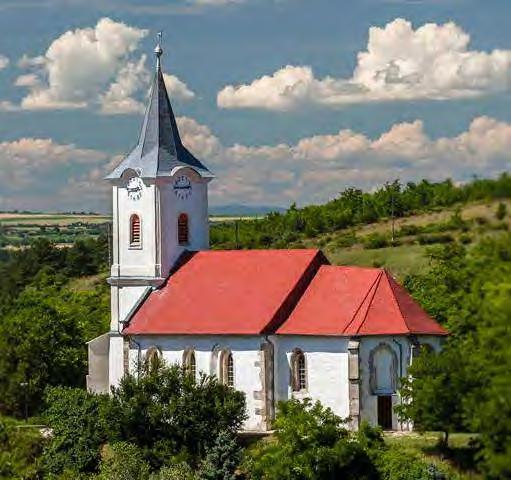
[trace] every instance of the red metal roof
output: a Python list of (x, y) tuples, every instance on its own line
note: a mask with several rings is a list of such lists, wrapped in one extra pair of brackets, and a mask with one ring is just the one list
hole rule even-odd
[(321, 265), (329, 262), (319, 250), (234, 250), (230, 251), (199, 251), (171, 275), (163, 287), (151, 293), (132, 318), (128, 326), (122, 331), (126, 334), (249, 334), (272, 333), (289, 315)]
[(321, 335), (340, 335), (345, 336), (399, 334), (419, 334), (446, 335), (447, 333), (438, 323), (431, 318), (391, 276), (388, 272), (382, 269), (341, 266), (322, 266), (317, 273), (290, 316), (277, 330), (277, 334)]

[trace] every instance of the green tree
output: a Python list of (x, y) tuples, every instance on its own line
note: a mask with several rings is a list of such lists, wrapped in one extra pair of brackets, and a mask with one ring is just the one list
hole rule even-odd
[(293, 400), (279, 403), (279, 410), (274, 424), (275, 430), (274, 441), (260, 443), (250, 451), (246, 464), (254, 479), (277, 480), (324, 480), (341, 478), (346, 479), (377, 479), (377, 473), (366, 450), (342, 425), (342, 420), (329, 409), (322, 406), (319, 402), (313, 403), (308, 399), (303, 401)]
[(52, 430), (51, 440), (44, 450), (43, 461), (46, 471), (50, 474), (57, 475), (65, 471), (77, 473), (82, 472), (96, 472), (100, 458), (100, 447), (110, 438), (116, 438), (118, 429), (116, 419), (109, 416), (110, 398), (106, 395), (94, 395), (83, 389), (58, 387), (48, 389), (45, 397), (46, 409), (44, 413), (44, 421)]
[(468, 375), (464, 356), (461, 356), (459, 351), (452, 348), (448, 348), (437, 354), (423, 349), (419, 357), (415, 359), (409, 370), (409, 376), (402, 379), (400, 392), (403, 402), (395, 409), (403, 420), (410, 420), (414, 422), (414, 428), (420, 431), (444, 431), (444, 446), (448, 446), (449, 433), (464, 430), (464, 417), (463, 400), (466, 392), (474, 388), (473, 381)]
[(201, 480), (235, 480), (236, 477), (235, 472), (241, 461), (241, 449), (233, 432), (228, 432), (224, 431), (219, 433), (213, 445), (207, 450), (206, 455), (200, 466), (198, 477)]
[(216, 437), (223, 431), (234, 433), (238, 431), (246, 417), (244, 394), (222, 384), (213, 377), (202, 375), (198, 381), (192, 378), (177, 365), (168, 366), (161, 364), (156, 366), (142, 365), (140, 375), (126, 375), (112, 393), (112, 413), (120, 427), (120, 438), (136, 445), (144, 450), (152, 466), (158, 468), (171, 460), (177, 455), (181, 455), (192, 463), (196, 463), (206, 450), (214, 445)]

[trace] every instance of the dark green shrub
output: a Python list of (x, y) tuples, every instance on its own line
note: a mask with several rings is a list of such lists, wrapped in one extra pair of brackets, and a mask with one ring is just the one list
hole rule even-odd
[(505, 203), (501, 202), (499, 202), (496, 212), (495, 217), (496, 215), (497, 220), (501, 221), (506, 217), (507, 213), (507, 206)]
[(363, 240), (364, 248), (371, 249), (376, 249), (388, 247), (390, 245), (390, 241), (388, 237), (378, 233), (373, 233), (366, 236)]
[(254, 480), (287, 480), (304, 479), (317, 480), (342, 478), (348, 480), (378, 479), (376, 471), (367, 452), (351, 433), (342, 426), (342, 420), (318, 402), (292, 400), (280, 403), (274, 426), (276, 431), (274, 441), (260, 442), (248, 450), (245, 466)]
[(417, 240), (420, 245), (442, 244), (454, 242), (454, 237), (449, 234), (439, 234), (435, 235), (420, 235)]

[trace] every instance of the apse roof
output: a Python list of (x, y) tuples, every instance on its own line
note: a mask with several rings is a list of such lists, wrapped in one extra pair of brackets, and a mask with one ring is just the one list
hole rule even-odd
[(322, 266), (287, 320), (277, 330), (276, 334), (325, 335), (358, 336), (366, 335), (419, 334), (444, 335), (448, 333), (422, 309), (402, 286), (384, 269), (354, 267), (350, 266)]

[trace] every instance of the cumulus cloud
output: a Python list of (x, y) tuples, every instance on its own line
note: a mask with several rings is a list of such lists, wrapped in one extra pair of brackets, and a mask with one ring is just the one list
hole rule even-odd
[(0, 54), (0, 70), (4, 69), (5, 68), (9, 65), (10, 61), (6, 56)]
[(185, 101), (193, 99), (195, 97), (195, 93), (191, 90), (189, 88), (186, 83), (182, 81), (177, 77), (173, 75), (167, 74), (163, 74), (166, 87), (169, 94), (174, 99)]
[[(33, 70), (29, 73), (22, 75), (15, 82), (16, 86), (28, 88), (28, 93), (23, 99), (20, 106), (24, 109), (66, 109), (89, 108), (97, 109), (104, 114), (123, 114), (136, 113), (143, 110), (144, 95), (148, 88), (151, 76), (146, 66), (146, 56), (136, 54), (140, 41), (147, 35), (148, 31), (106, 18), (101, 18), (94, 27), (80, 28), (66, 32), (53, 41), (44, 55), (33, 57), (24, 56), (17, 62), (20, 68)], [(178, 99), (192, 99), (194, 94), (185, 83), (174, 76), (169, 76), (169, 92), (175, 94)]]
[(295, 201), (302, 204), (323, 202), (334, 197), (345, 188), (352, 186), (370, 189), (398, 178), (404, 181), (414, 181), (422, 179), (442, 180), (449, 176), (455, 180), (469, 180), (473, 175), (492, 176), (507, 170), (511, 160), (511, 124), (501, 122), (489, 117), (478, 117), (473, 120), (466, 131), (455, 136), (433, 139), (426, 134), (422, 121), (418, 120), (394, 125), (387, 131), (375, 138), (347, 129), (328, 135), (319, 135), (303, 138), (294, 144), (286, 144), (251, 146), (237, 144), (225, 147), (208, 128), (188, 119), (179, 121), (184, 143), (210, 166), (217, 175), (217, 179), (211, 185), (211, 199), (214, 204), (238, 203), (288, 205)]
[(508, 90), (510, 85), (511, 50), (495, 50), (487, 52), (470, 49), (470, 35), (453, 22), (440, 25), (432, 23), (426, 24), (415, 29), (409, 21), (398, 18), (381, 28), (371, 26), (366, 50), (358, 53), (356, 66), (351, 78), (316, 78), (311, 67), (288, 65), (270, 75), (266, 75), (248, 84), (226, 86), (218, 93), (217, 102), (221, 108), (257, 108), (277, 110), (288, 110), (303, 104), (315, 104), (335, 106), (359, 102), (423, 99), (447, 99), (469, 97)]
[[(475, 118), (464, 132), (451, 137), (431, 138), (425, 131), (422, 121), (398, 123), (375, 138), (347, 129), (335, 133), (305, 137), (293, 144), (257, 145), (224, 145), (211, 129), (188, 117), (181, 117), (177, 119), (183, 143), (218, 176), (211, 186), (211, 204), (222, 205), (231, 203), (288, 205), (294, 201), (300, 204), (319, 203), (331, 199), (347, 187), (354, 186), (369, 190), (397, 178), (404, 182), (425, 178), (435, 181), (449, 177), (456, 181), (467, 181), (474, 175), (486, 177), (496, 175), (508, 169), (511, 158), (511, 124), (484, 116)], [(106, 211), (109, 207), (109, 184), (102, 179), (122, 160), (120, 156), (113, 157), (102, 152), (78, 148), (73, 145), (61, 145), (49, 139), (30, 139), (0, 143), (0, 189), (10, 201), (9, 208), (96, 209)]]

